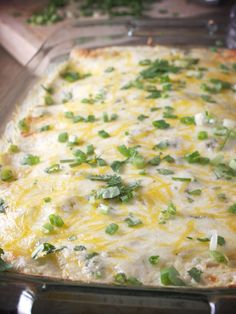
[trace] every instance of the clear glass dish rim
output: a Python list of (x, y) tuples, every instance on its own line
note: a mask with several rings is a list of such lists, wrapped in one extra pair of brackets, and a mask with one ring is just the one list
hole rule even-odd
[[(6, 272), (4, 273), (0, 273), (0, 282), (9, 282), (7, 281), (16, 282), (31, 283), (40, 286), (46, 285), (56, 289), (59, 287), (65, 288), (65, 290), (70, 289), (74, 291), (78, 288), (88, 287), (102, 293), (103, 289), (111, 289), (119, 291), (123, 290), (129, 293), (129, 291), (140, 291), (151, 295), (154, 293), (164, 293), (182, 295), (187, 297), (189, 295), (197, 297), (224, 296), (236, 296), (236, 287), (217, 287), (207, 288), (201, 287), (197, 288), (188, 286), (184, 287), (151, 287), (147, 286), (135, 287), (115, 286), (111, 284), (106, 284), (86, 283), (48, 277), (31, 275), (20, 273)], [(208, 17), (204, 17), (196, 20), (195, 19), (183, 18), (185, 19), (173, 18), (152, 19), (146, 20), (145, 19), (137, 20), (126, 18), (117, 18), (110, 20), (106, 20), (83, 22), (71, 22), (67, 27), (105, 26), (110, 25), (122, 25), (127, 28), (127, 32), (123, 34), (125, 38), (129, 38), (131, 30), (136, 26), (152, 27), (156, 25), (164, 25), (164, 23), (176, 23), (181, 26), (182, 25), (186, 26), (187, 25), (195, 27), (206, 26), (206, 24), (209, 19)], [(48, 52), (48, 47), (54, 48), (50, 44), (54, 37), (62, 29), (58, 29), (45, 41), (36, 53), (14, 80), (12, 86), (14, 86), (21, 80), (23, 72), (34, 71), (35, 68), (41, 60)], [(3, 105), (6, 97), (12, 89), (10, 87), (3, 97)], [(148, 38), (148, 34), (142, 36)], [(95, 36), (88, 36), (89, 38), (93, 38)]]

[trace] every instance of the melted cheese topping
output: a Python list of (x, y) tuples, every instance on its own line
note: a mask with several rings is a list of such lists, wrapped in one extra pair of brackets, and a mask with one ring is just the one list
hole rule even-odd
[[(160, 47), (115, 47), (90, 51), (73, 50), (70, 60), (52, 69), (33, 90), (24, 102), (14, 120), (9, 124), (1, 141), (0, 197), (1, 201), (0, 225), (1, 229), (0, 240), (5, 260), (11, 263), (16, 271), (31, 274), (42, 275), (89, 282), (122, 283), (138, 283), (155, 286), (166, 284), (161, 277), (162, 270), (167, 267), (174, 267), (185, 284), (195, 286), (228, 286), (236, 283), (236, 240), (236, 224), (233, 206), (236, 202), (235, 160), (236, 154), (235, 127), (236, 123), (235, 88), (236, 80), (235, 57), (232, 52), (223, 51), (215, 53), (200, 49), (185, 51)], [(111, 185), (104, 175), (119, 176), (122, 183)], [(194, 268), (202, 272), (200, 281), (193, 278), (188, 271)], [(122, 161), (119, 174), (111, 166), (114, 161)], [(159, 260), (155, 265), (149, 261), (151, 256), (159, 256)], [(91, 175), (98, 175), (105, 181), (91, 180)], [(4, 178), (4, 172), (12, 170), (11, 178)], [(40, 250), (45, 243), (51, 245), (51, 249)], [(94, 152), (87, 153), (88, 145), (93, 145)], [(120, 199), (122, 187), (127, 201)], [(123, 275), (123, 282), (116, 275)], [(223, 260), (215, 256), (218, 252)], [(130, 187), (134, 183), (140, 187)], [(223, 244), (218, 240), (223, 237)]]

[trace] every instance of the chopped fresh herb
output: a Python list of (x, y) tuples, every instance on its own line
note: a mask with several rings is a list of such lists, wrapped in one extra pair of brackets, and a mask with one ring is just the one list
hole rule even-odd
[(148, 259), (150, 263), (150, 264), (155, 265), (157, 265), (159, 262), (160, 257), (157, 255), (152, 255), (154, 256), (150, 256)]
[(172, 202), (168, 205), (167, 209), (161, 211), (159, 218), (159, 223), (161, 224), (165, 224), (167, 220), (171, 219), (172, 218), (176, 215), (177, 211), (177, 210), (174, 204)]
[(125, 163), (125, 161), (114, 161), (113, 163), (112, 161), (111, 167), (113, 171), (118, 173), (122, 170), (121, 169)]
[(198, 283), (200, 282), (201, 278), (201, 276), (203, 272), (195, 267), (191, 268), (188, 272), (188, 273), (191, 277), (192, 278)]
[(193, 180), (191, 178), (183, 177), (172, 177), (172, 180), (177, 181), (186, 182), (190, 182)]
[(93, 144), (89, 144), (89, 146), (88, 144), (86, 148), (87, 154), (87, 155), (91, 155), (95, 153), (94, 152), (95, 148)]
[(227, 197), (226, 194), (222, 193), (218, 193), (220, 194), (217, 194), (217, 197), (219, 200), (224, 202), (227, 201)]
[(148, 99), (157, 99), (162, 97), (162, 92), (158, 90), (153, 90), (155, 91), (151, 91), (150, 94), (145, 98)]
[(168, 129), (170, 126), (170, 124), (166, 122), (167, 121), (161, 119), (161, 120), (152, 121), (154, 122), (152, 123), (155, 128), (160, 129)]
[(149, 116), (142, 114), (138, 116), (138, 120), (141, 121), (145, 120), (145, 119), (149, 118)]
[(13, 154), (18, 153), (20, 150), (18, 146), (13, 144), (11, 144), (8, 149), (9, 152)]
[(86, 250), (86, 247), (82, 245), (77, 245), (74, 247), (74, 251), (82, 251)]
[(183, 286), (185, 285), (184, 281), (180, 278), (180, 275), (178, 271), (172, 266), (167, 268), (161, 269), (160, 275), (161, 281), (162, 284), (166, 286), (170, 285), (177, 286)]
[(161, 160), (160, 156), (157, 156), (153, 157), (150, 161), (149, 159), (149, 164), (154, 166), (158, 166), (161, 162)]
[(30, 131), (30, 127), (25, 117), (24, 119), (20, 120), (18, 124), (18, 126), (21, 132), (24, 133), (28, 133)]
[(224, 238), (225, 237), (219, 236), (217, 238), (217, 244), (221, 246), (225, 245), (226, 242)]
[(86, 74), (82, 75), (78, 72), (74, 71), (67, 71), (63, 73), (62, 72), (61, 76), (65, 81), (66, 79), (66, 81), (71, 83), (76, 81), (87, 77), (91, 75), (90, 74)]
[(228, 210), (231, 214), (232, 213), (236, 214), (236, 203), (235, 203), (229, 207)]
[(68, 103), (71, 99), (72, 101), (73, 95), (71, 92), (66, 92), (68, 93), (65, 93), (63, 98), (62, 101), (63, 104)]
[(32, 166), (37, 165), (40, 161), (40, 160), (39, 156), (31, 155), (33, 154), (29, 154), (25, 156), (22, 161), (22, 165), (27, 165)]
[(51, 253), (54, 253), (56, 251), (56, 247), (53, 245), (49, 243), (43, 243), (36, 247), (36, 248), (33, 252), (31, 256), (33, 260), (34, 259), (37, 259), (41, 257), (43, 257)]
[(60, 164), (54, 164), (49, 167), (45, 169), (45, 172), (49, 174), (60, 172), (61, 170)]
[(202, 157), (198, 151), (194, 151), (193, 153), (187, 154), (186, 154), (184, 158), (187, 162), (192, 164), (193, 163), (202, 164), (200, 165), (205, 165), (209, 163), (210, 161), (210, 159), (206, 157)]
[(3, 272), (8, 270), (13, 267), (8, 263), (6, 263), (2, 258), (2, 254), (3, 256), (4, 252), (2, 248), (0, 248), (0, 272)]
[(110, 115), (110, 118), (109, 116), (105, 111), (103, 114), (103, 122), (110, 122), (114, 121), (118, 119), (118, 115), (116, 114), (115, 113)]
[(108, 187), (102, 188), (99, 192), (98, 196), (100, 199), (100, 197), (104, 199), (112, 199), (120, 195), (121, 193), (119, 187), (115, 186), (110, 186), (112, 187)]
[(57, 227), (61, 227), (65, 224), (64, 223), (62, 219), (59, 215), (51, 214), (49, 216), (49, 220), (52, 225)]
[(69, 137), (68, 133), (66, 132), (62, 132), (64, 133), (60, 133), (58, 137), (58, 141), (61, 143), (66, 143), (68, 141)]
[(145, 79), (152, 79), (158, 76), (159, 76), (170, 73), (176, 73), (180, 71), (180, 68), (172, 64), (168, 61), (164, 59), (156, 59), (155, 61), (151, 62), (150, 66), (146, 69), (140, 72), (140, 75)]
[(99, 203), (98, 209), (101, 214), (107, 215), (112, 211), (112, 207), (109, 206), (101, 203), (100, 205)]
[(13, 180), (14, 180), (14, 175), (12, 170), (8, 168), (2, 168), (0, 171), (0, 179), (5, 182), (9, 182)]
[(6, 211), (7, 206), (5, 202), (1, 197), (0, 200), (0, 213), (5, 213)]
[(108, 73), (112, 72), (116, 69), (115, 68), (111, 66), (107, 68), (106, 68), (105, 72)]
[(44, 90), (49, 94), (53, 94), (54, 93), (54, 89), (51, 87), (47, 87), (43, 85), (41, 85)]
[(218, 251), (214, 250), (212, 251), (210, 251), (210, 255), (216, 262), (226, 264), (228, 263), (228, 258), (222, 253)]
[(200, 131), (198, 134), (198, 139), (200, 140), (204, 140), (208, 139), (208, 133), (205, 131)]
[(104, 130), (100, 130), (99, 132), (98, 130), (98, 135), (102, 138), (106, 138), (110, 137), (109, 133), (108, 133)]
[(126, 282), (128, 286), (129, 285), (134, 286), (139, 286), (143, 284), (135, 277), (128, 277)]
[(47, 203), (51, 202), (51, 197), (46, 197), (43, 199), (45, 203)]
[(125, 219), (124, 221), (127, 223), (128, 227), (132, 227), (131, 228), (141, 225), (142, 225), (142, 221), (138, 218), (133, 215), (134, 214), (128, 214), (130, 215), (126, 218)]
[(69, 241), (73, 241), (77, 240), (77, 236), (75, 235), (71, 235), (68, 239)]
[(126, 285), (127, 279), (127, 278), (125, 274), (126, 273), (119, 273), (115, 275), (114, 278), (115, 283), (124, 285), (125, 283)]
[(155, 146), (154, 148), (161, 149), (162, 150), (168, 148), (170, 145), (168, 140), (164, 140), (160, 142), (156, 145)]
[(139, 65), (143, 66), (147, 66), (151, 64), (151, 60), (149, 59), (146, 59), (139, 61)]
[(224, 90), (228, 90), (232, 88), (232, 84), (226, 81), (225, 81), (218, 79), (211, 78), (208, 84), (206, 83), (202, 83), (201, 86), (202, 90), (209, 93), (218, 93)]
[(200, 242), (206, 243), (204, 242), (209, 242), (210, 240), (211, 239), (207, 237), (201, 237), (203, 238), (198, 238), (196, 239)]
[(169, 106), (167, 106), (166, 105), (165, 110), (163, 114), (163, 118), (174, 119), (178, 118), (177, 117), (177, 115), (173, 114), (174, 108)]
[(164, 158), (163, 156), (163, 159), (161, 159), (169, 163), (174, 163), (175, 161), (175, 160), (172, 156), (168, 155), (167, 154)]
[(117, 224), (113, 223), (110, 224), (106, 227), (105, 232), (110, 235), (113, 235), (118, 231), (119, 227)]
[(144, 168), (146, 163), (145, 164), (145, 160), (144, 157), (139, 154), (137, 154), (133, 156), (131, 161), (132, 165), (138, 169), (140, 169)]
[(186, 116), (181, 118), (180, 117), (180, 122), (186, 125), (195, 125), (195, 118), (192, 116)]
[(89, 259), (95, 258), (93, 257), (100, 255), (96, 252), (91, 252), (86, 255), (86, 260), (91, 260)]
[(51, 126), (49, 125), (44, 125), (46, 126), (42, 126), (39, 130), (41, 132), (49, 131), (51, 128)]
[(54, 104), (54, 100), (53, 99), (50, 95), (46, 95), (44, 98), (45, 105), (50, 106)]
[(54, 231), (54, 227), (49, 223), (45, 223), (42, 227), (42, 231), (45, 233), (50, 233)]
[(151, 110), (149, 111), (154, 112), (160, 110), (162, 108), (157, 107), (153, 107), (149, 109)]
[(172, 170), (163, 168), (164, 169), (157, 169), (158, 173), (162, 175), (170, 175), (174, 174), (174, 170), (173, 172)]
[(190, 195), (196, 196), (200, 196), (202, 192), (202, 190), (200, 189), (194, 189), (196, 190), (188, 191), (186, 192)]
[(209, 95), (201, 95), (201, 98), (205, 101), (211, 103), (216, 103), (216, 101)]
[(121, 145), (117, 147), (118, 151), (124, 156), (127, 158), (130, 158), (137, 154), (137, 149), (134, 147), (129, 148), (124, 145)]

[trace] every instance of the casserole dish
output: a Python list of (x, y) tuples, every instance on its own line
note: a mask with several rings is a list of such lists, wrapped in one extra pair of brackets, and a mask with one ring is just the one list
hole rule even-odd
[[(139, 45), (156, 43), (163, 44), (191, 46), (195, 44), (202, 46), (210, 41), (214, 44), (216, 40), (223, 40), (224, 29), (218, 28), (211, 20), (209, 24), (205, 21), (186, 21), (170, 20), (161, 25), (162, 21), (138, 22), (132, 24), (119, 22), (111, 24), (107, 33), (95, 38), (91, 36), (94, 28), (100, 27), (101, 33), (103, 27), (108, 25), (102, 23), (98, 26), (93, 24), (81, 25), (77, 24), (64, 29), (57, 33), (46, 43), (29, 64), (21, 76), (19, 85), (6, 95), (1, 111), (1, 118), (6, 122), (10, 116), (13, 104), (20, 103), (33, 84), (44, 72), (46, 68), (52, 67), (58, 62), (66, 59), (71, 49), (76, 45), (80, 47), (90, 48), (119, 45)], [(130, 314), (141, 310), (155, 313), (157, 309), (163, 312), (170, 309), (181, 312), (195, 310), (204, 312), (209, 310), (209, 301), (213, 314), (215, 309), (214, 303), (220, 293), (231, 301), (234, 290), (224, 289), (220, 290), (212, 289), (193, 289), (189, 292), (184, 289), (138, 288), (134, 289), (122, 288), (114, 288), (110, 286), (86, 285), (73, 284), (66, 282), (20, 275), (5, 272), (2, 276), (3, 287), (7, 278), (9, 288), (11, 281), (15, 289), (24, 286), (29, 288), (21, 292), (18, 304), (18, 311), (25, 311), (27, 307), (31, 311), (35, 292), (41, 303), (37, 306), (43, 306), (43, 300), (50, 306), (49, 299), (57, 299), (59, 304), (63, 299), (64, 303), (75, 304), (74, 310), (81, 313), (90, 311), (95, 313), (108, 310), (114, 312), (126, 312), (129, 308)], [(182, 31), (183, 37), (176, 37), (176, 28)], [(94, 297), (96, 306), (92, 308), (91, 301)], [(56, 312), (66, 309), (58, 305)], [(188, 31), (185, 26), (193, 26)], [(76, 300), (81, 305), (76, 308)], [(161, 30), (162, 25), (165, 29), (165, 33)], [(37, 300), (33, 306), (36, 307)], [(205, 28), (209, 32), (204, 32)], [(4, 128), (4, 123), (0, 126)], [(66, 310), (70, 310), (67, 305)], [(38, 310), (34, 308), (33, 312)]]

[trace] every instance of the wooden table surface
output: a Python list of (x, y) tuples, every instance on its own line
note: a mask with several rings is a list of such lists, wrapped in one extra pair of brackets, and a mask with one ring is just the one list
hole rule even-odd
[(0, 92), (0, 100), (6, 91), (7, 92), (9, 85), (13, 80), (15, 76), (19, 73), (23, 66), (16, 61), (0, 44)]

